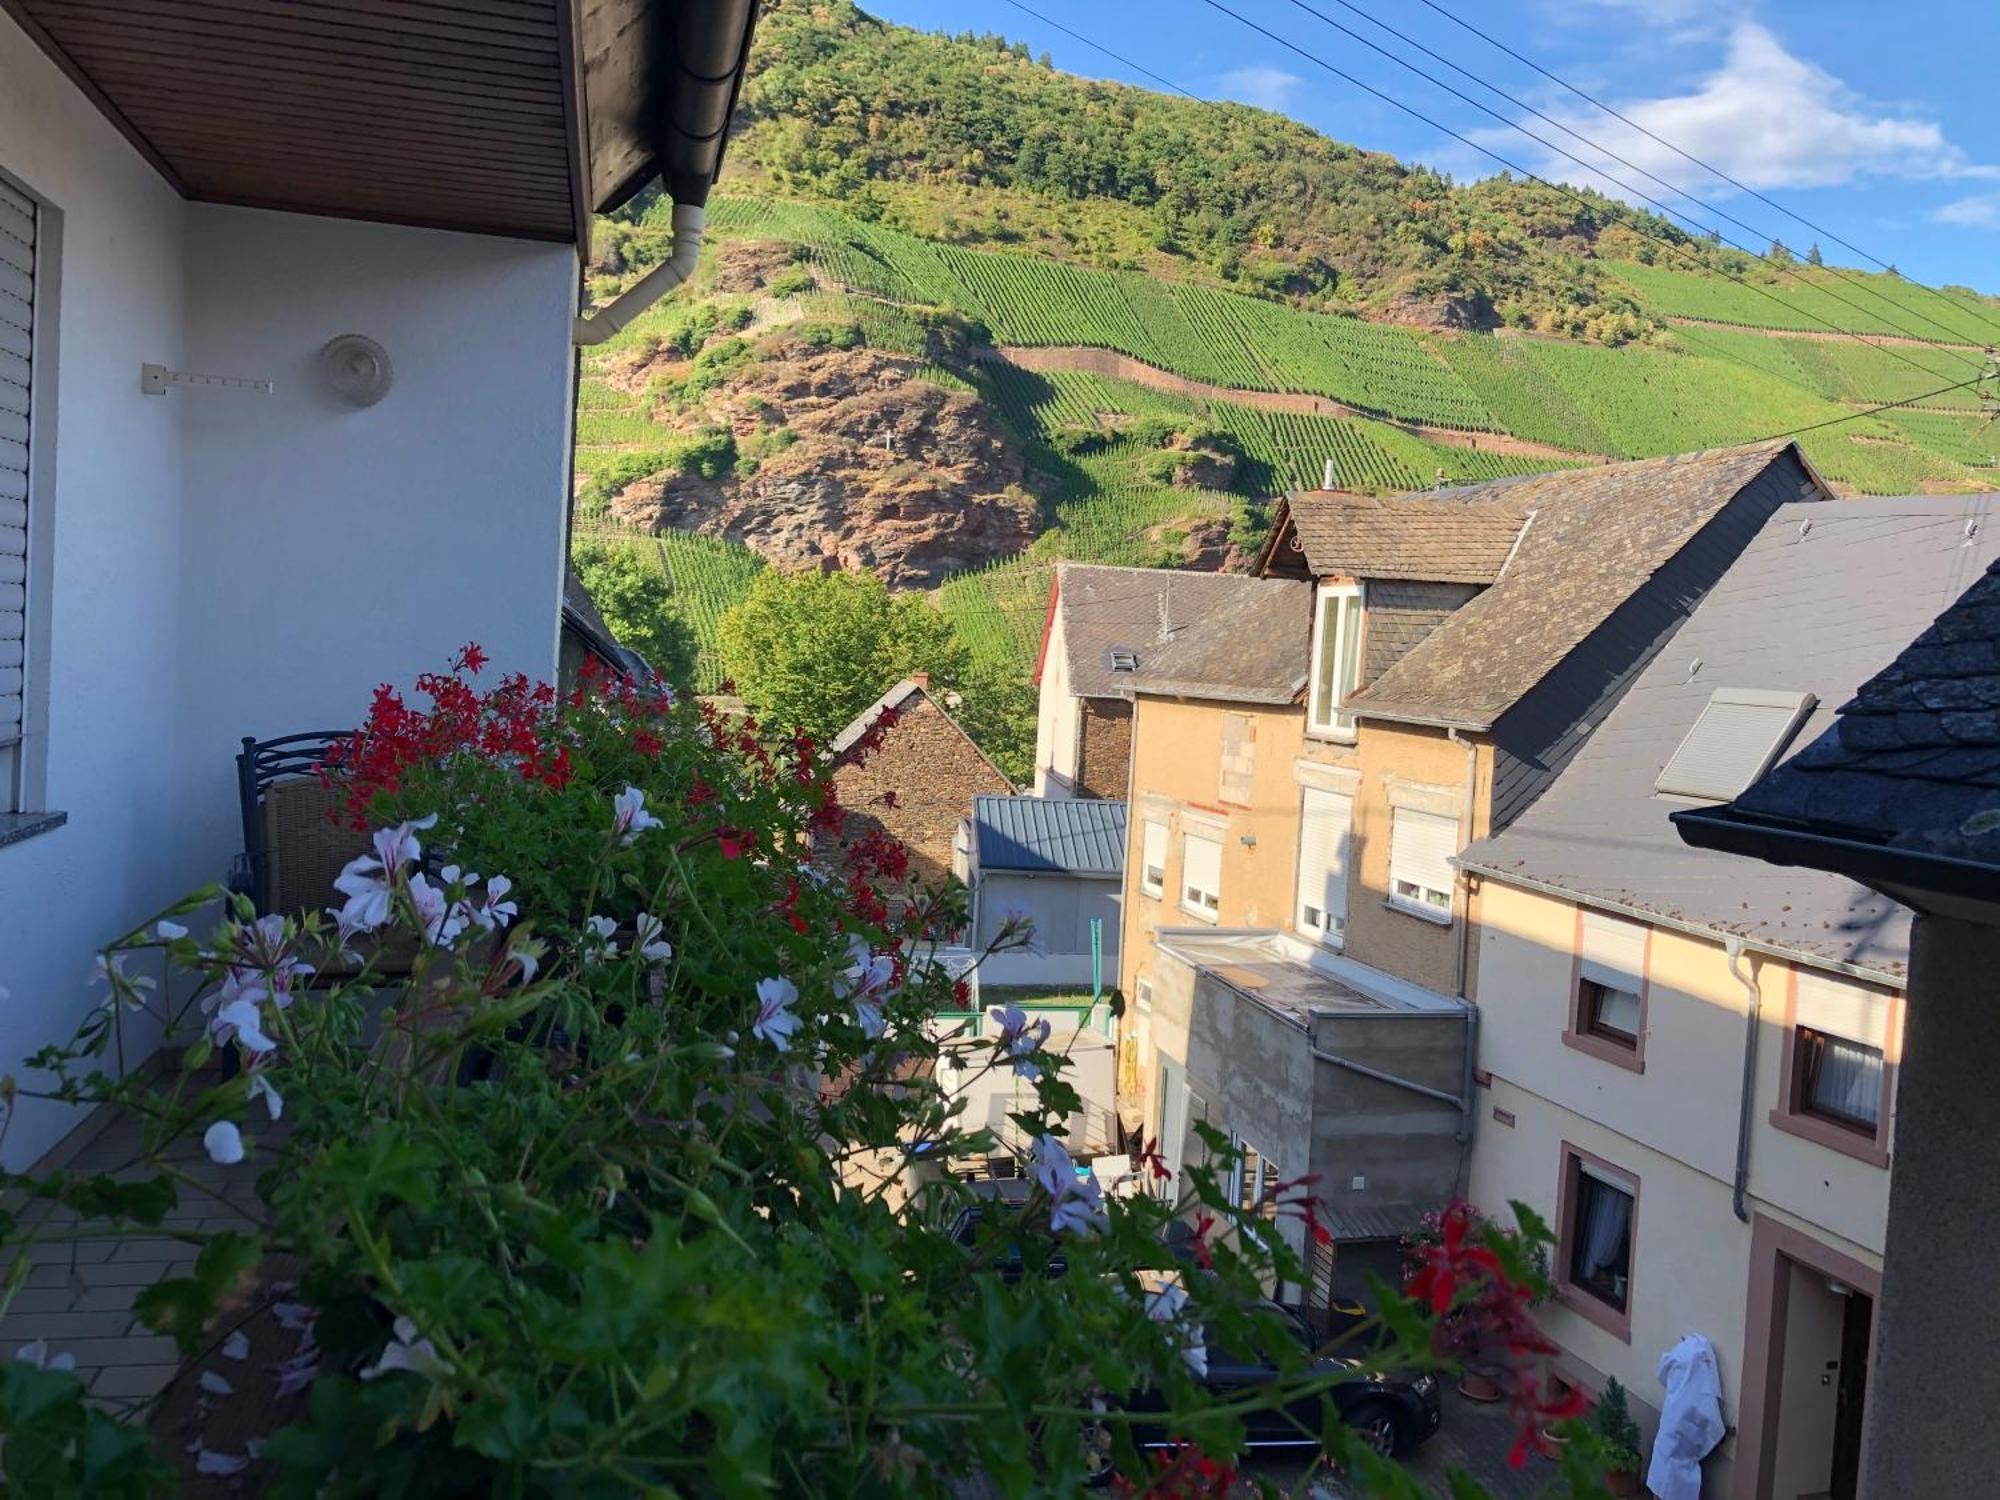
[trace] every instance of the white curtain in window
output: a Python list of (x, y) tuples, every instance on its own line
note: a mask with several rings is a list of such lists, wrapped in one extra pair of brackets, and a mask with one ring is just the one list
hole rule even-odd
[(1586, 1017), (1586, 1021), (1594, 1020), (1598, 1025), (1636, 1036), (1640, 1028), (1640, 996), (1626, 989), (1600, 988), (1596, 993), (1594, 1016)]
[(1619, 1265), (1625, 1259), (1631, 1201), (1624, 1192), (1584, 1172), (1580, 1177), (1581, 1199), (1578, 1218), (1579, 1274), (1582, 1279), (1588, 1279)]
[(1820, 1038), (1820, 1053), (1811, 1103), (1820, 1108), (1857, 1120), (1878, 1123), (1883, 1084), (1883, 1059), (1880, 1052), (1835, 1038)]

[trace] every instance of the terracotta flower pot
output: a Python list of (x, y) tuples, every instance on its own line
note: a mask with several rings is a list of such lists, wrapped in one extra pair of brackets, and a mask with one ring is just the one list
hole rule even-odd
[(1460, 1378), (1457, 1388), (1461, 1396), (1470, 1401), (1481, 1403), (1492, 1403), (1500, 1401), (1505, 1393), (1498, 1379), (1469, 1367)]
[(1626, 1470), (1613, 1470), (1605, 1475), (1605, 1487), (1611, 1495), (1621, 1497), (1639, 1497), (1645, 1493), (1641, 1477), (1637, 1472)]

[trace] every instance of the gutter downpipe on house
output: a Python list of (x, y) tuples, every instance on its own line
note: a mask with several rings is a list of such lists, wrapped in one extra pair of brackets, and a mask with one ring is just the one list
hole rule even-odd
[(579, 346), (595, 346), (608, 341), (663, 296), (686, 281), (697, 265), (705, 223), (705, 205), (677, 201), (672, 208), (673, 253), (608, 305), (593, 315), (578, 315), (573, 326), (573, 342)]
[(1724, 946), (1729, 972), (1745, 990), (1747, 1002), (1747, 1022), (1740, 1096), (1739, 1125), (1732, 1194), (1732, 1211), (1739, 1221), (1749, 1223), (1746, 1201), (1758, 1041), (1761, 1018), (1761, 991), (1754, 977), (1738, 968), (1745, 949), (1742, 938), (1732, 935), (1725, 939)]
[(1337, 1066), (1383, 1084), (1402, 1089), (1456, 1108), (1463, 1114), (1467, 1112), (1467, 1101), (1461, 1097), (1370, 1066), (1312, 1045), (1309, 1053), (1314, 1059)]
[[(1477, 1008), (1466, 993), (1469, 970), (1470, 914), (1473, 874), (1460, 870), (1466, 889), (1456, 948), (1454, 992), (1463, 1005), (1465, 1035), (1462, 1052), (1461, 1117), (1456, 1139), (1461, 1149), (1458, 1175), (1461, 1192), (1467, 1185), (1467, 1152), (1472, 1138), (1476, 1082)], [(1477, 773), (1477, 746), (1455, 727), (1447, 726), (1448, 742), (1464, 745), (1467, 758), (1460, 842), (1461, 850), (1471, 842)]]

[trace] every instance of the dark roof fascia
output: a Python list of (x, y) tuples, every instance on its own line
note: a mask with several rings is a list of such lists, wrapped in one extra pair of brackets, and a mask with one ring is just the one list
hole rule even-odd
[(1898, 848), (1884, 843), (1756, 817), (1729, 806), (1677, 810), (1668, 816), (1687, 845), (1759, 859), (1769, 863), (1815, 869), (1841, 875), (1910, 906), (1927, 893), (2000, 905), (2000, 867), (1929, 851)]
[(1155, 698), (1220, 703), (1231, 703), (1268, 707), (1294, 706), (1298, 699), (1298, 689), (1257, 689), (1160, 680), (1152, 683), (1136, 683), (1132, 691), (1133, 698)]
[(1343, 711), (1358, 719), (1375, 720), (1404, 725), (1412, 725), (1475, 733), (1490, 733), (1498, 720), (1481, 721), (1412, 711), (1403, 712), (1366, 705), (1344, 706)]
[(1867, 967), (1828, 959), (1820, 955), (1740, 934), (1727, 929), (1664, 914), (1546, 879), (1460, 854), (1451, 862), (1461, 870), (1506, 884), (1543, 893), (1583, 906), (1608, 912), (1641, 922), (1721, 944), (1739, 940), (1745, 949), (1775, 956), (1795, 965), (1845, 974), (1901, 991), (1907, 984), (1907, 978)]

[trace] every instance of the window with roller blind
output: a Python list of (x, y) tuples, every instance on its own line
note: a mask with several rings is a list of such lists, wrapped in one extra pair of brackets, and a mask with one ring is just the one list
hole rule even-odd
[(1392, 814), (1390, 861), (1390, 906), (1438, 923), (1450, 923), (1454, 874), (1450, 861), (1458, 851), (1458, 818), (1400, 806)]
[(40, 215), (36, 203), (0, 178), (0, 814), (21, 810), (23, 744), (27, 730), (28, 510), (30, 498), (30, 425), (34, 345), (40, 332), (36, 324), (36, 249)]
[(1211, 923), (1219, 921), (1219, 895), (1221, 879), (1222, 845), (1219, 839), (1191, 832), (1184, 835), (1183, 847), (1181, 908), (1189, 914)]
[(1350, 796), (1308, 787), (1302, 793), (1297, 900), (1295, 910), (1296, 930), (1318, 941), (1336, 947), (1344, 945), (1347, 921), (1347, 873), (1353, 802)]
[(1157, 898), (1163, 896), (1165, 885), (1165, 869), (1168, 845), (1168, 829), (1165, 823), (1147, 819), (1142, 826), (1142, 856), (1140, 885), (1142, 894)]
[(1593, 909), (1579, 909), (1576, 925), (1576, 953), (1565, 1045), (1634, 1071), (1643, 1071), (1646, 1002), (1652, 929), (1644, 923)]

